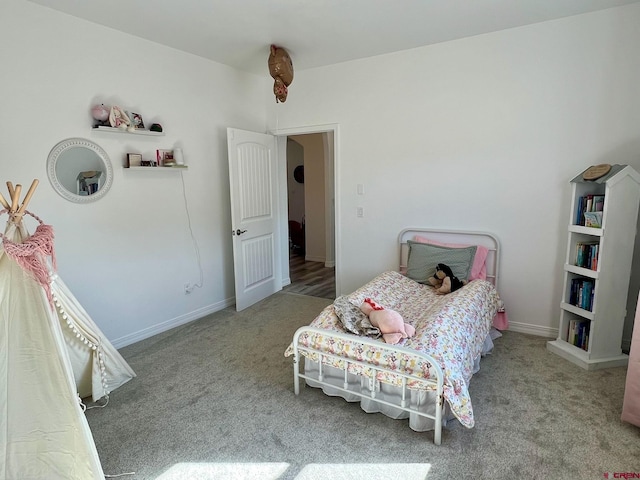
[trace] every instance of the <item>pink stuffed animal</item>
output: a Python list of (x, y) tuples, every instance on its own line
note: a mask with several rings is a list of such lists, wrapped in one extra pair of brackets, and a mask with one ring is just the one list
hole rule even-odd
[(402, 317), (398, 312), (384, 308), (369, 298), (366, 298), (360, 307), (360, 309), (369, 319), (372, 325), (380, 330), (383, 338), (386, 343), (393, 344), (397, 344), (401, 339), (410, 337), (415, 334), (415, 329), (412, 325), (405, 323)]

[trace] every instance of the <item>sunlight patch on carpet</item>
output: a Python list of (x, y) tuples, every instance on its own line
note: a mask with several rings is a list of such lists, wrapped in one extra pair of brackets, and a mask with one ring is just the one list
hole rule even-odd
[(340, 480), (386, 480), (394, 478), (406, 480), (425, 480), (432, 465), (423, 463), (415, 463), (413, 464), (310, 464), (304, 467), (300, 473), (296, 476), (296, 480), (319, 480), (323, 479)]
[(289, 467), (289, 463), (180, 463), (174, 465), (168, 470), (159, 476), (156, 480), (245, 480), (253, 480), (257, 479), (266, 480), (277, 480)]
[[(430, 469), (432, 465), (423, 463), (415, 463), (411, 464), (307, 464), (294, 479), (296, 480), (387, 480), (391, 478), (400, 478), (404, 480), (426, 480)], [(178, 463), (155, 479), (158, 480), (278, 480), (290, 466), (288, 463)]]

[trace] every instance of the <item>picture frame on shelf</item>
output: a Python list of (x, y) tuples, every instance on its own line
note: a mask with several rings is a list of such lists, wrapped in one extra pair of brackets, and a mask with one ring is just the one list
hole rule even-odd
[(141, 130), (145, 129), (144, 123), (141, 114), (129, 111), (126, 112), (132, 124), (135, 128), (136, 129)]
[(156, 155), (157, 165), (162, 167), (175, 165), (174, 155), (173, 150), (161, 149), (156, 150)]
[(137, 167), (142, 166), (142, 155), (140, 154), (128, 153), (127, 156), (127, 168), (133, 167)]

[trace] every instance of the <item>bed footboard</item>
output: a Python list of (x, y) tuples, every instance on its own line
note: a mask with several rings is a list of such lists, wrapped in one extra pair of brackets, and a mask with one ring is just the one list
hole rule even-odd
[[(428, 418), (434, 421), (434, 443), (440, 446), (444, 409), (445, 405), (443, 387), (443, 372), (434, 359), (428, 355), (396, 345), (391, 345), (378, 340), (306, 326), (298, 329), (293, 338), (294, 391), (297, 396), (300, 390), (300, 377), (375, 402), (397, 408), (406, 412)], [(355, 352), (364, 350), (367, 345), (404, 359), (417, 360), (419, 364), (428, 365), (428, 376), (423, 372), (414, 373), (409, 369), (390, 368), (380, 364), (356, 357), (357, 355), (345, 354), (345, 351)], [(435, 416), (411, 407), (409, 385), (421, 385), (423, 389), (433, 390), (435, 394)], [(400, 406), (375, 397), (379, 388), (380, 378), (394, 377), (401, 387), (402, 395)], [(369, 382), (369, 394), (350, 389), (347, 379), (351, 367), (357, 367), (365, 372)], [(344, 372), (344, 382), (342, 387), (327, 383), (323, 377), (323, 367), (324, 363), (340, 363)], [(318, 375), (312, 377), (300, 372), (301, 366), (300, 358), (301, 354), (318, 361)], [(320, 347), (321, 342), (313, 341), (314, 337), (330, 338), (336, 344), (349, 345), (349, 348), (332, 352)], [(301, 341), (299, 337), (304, 337), (306, 341)]]

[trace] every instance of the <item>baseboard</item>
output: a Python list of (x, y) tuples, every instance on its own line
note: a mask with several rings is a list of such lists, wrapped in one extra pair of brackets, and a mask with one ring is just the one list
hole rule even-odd
[(111, 342), (113, 346), (117, 349), (124, 347), (143, 340), (171, 329), (199, 319), (205, 316), (218, 311), (235, 304), (235, 297), (201, 308), (175, 318), (117, 339)]
[(289, 277), (282, 279), (282, 288), (283, 288), (291, 284), (291, 278)]
[[(536, 325), (514, 322), (510, 322), (508, 330), (509, 331), (528, 334), (550, 338), (558, 338), (558, 328), (544, 327)], [(624, 353), (628, 354), (631, 346), (631, 338), (623, 338), (621, 348)]]
[(325, 261), (325, 267), (327, 268), (331, 268), (335, 267), (335, 261)]
[(324, 263), (325, 261), (325, 257), (306, 256), (305, 257), (305, 261), (318, 262)]
[(522, 333), (550, 338), (557, 338), (558, 334), (558, 328), (544, 327), (537, 325), (523, 323), (517, 322), (509, 322), (509, 326), (508, 331)]

